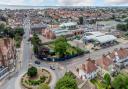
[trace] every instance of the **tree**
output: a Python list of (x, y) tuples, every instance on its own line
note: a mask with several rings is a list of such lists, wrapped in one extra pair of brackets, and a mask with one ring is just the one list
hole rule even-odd
[(128, 89), (128, 75), (126, 74), (119, 74), (117, 77), (116, 76), (112, 82), (112, 87), (115, 89)]
[(117, 17), (113, 14), (111, 18), (111, 19), (115, 20), (116, 18)]
[(111, 78), (109, 74), (107, 72), (104, 76), (104, 83), (106, 87), (106, 89), (110, 89), (111, 85)]
[(38, 36), (37, 34), (34, 34), (32, 38), (31, 39), (31, 43), (34, 45), (39, 45), (37, 46), (41, 45), (41, 41)]
[(37, 75), (37, 68), (35, 67), (30, 67), (28, 70), (27, 75), (31, 77), (33, 77)]
[(59, 54), (60, 57), (63, 57), (64, 56), (69, 45), (67, 42), (66, 38), (62, 37), (58, 38), (56, 41), (55, 39), (54, 46), (55, 46), (54, 49), (55, 53)]
[(82, 25), (83, 25), (84, 21), (83, 17), (79, 17), (79, 24)]
[(41, 83), (37, 89), (50, 89), (50, 87), (46, 84), (43, 83), (42, 85)]
[(59, 80), (56, 85), (55, 89), (78, 89), (77, 84), (75, 78), (71, 77), (71, 74), (68, 75), (68, 72), (65, 76), (64, 74), (64, 77)]
[(24, 29), (22, 28), (15, 28), (15, 34), (17, 34), (21, 36), (23, 36), (24, 32)]
[(126, 24), (119, 24), (116, 26), (117, 30), (123, 31), (127, 31), (128, 29)]

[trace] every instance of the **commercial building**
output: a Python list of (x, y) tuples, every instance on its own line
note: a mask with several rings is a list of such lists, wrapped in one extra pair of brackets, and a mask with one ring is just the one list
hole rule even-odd
[(53, 39), (58, 37), (61, 36), (72, 37), (72, 36), (84, 34), (84, 29), (78, 28), (78, 27), (77, 23), (73, 22), (68, 22), (70, 23), (63, 23), (60, 25), (58, 26), (60, 27), (54, 28), (53, 27), (47, 28), (42, 30), (42, 35), (47, 38), (49, 39)]

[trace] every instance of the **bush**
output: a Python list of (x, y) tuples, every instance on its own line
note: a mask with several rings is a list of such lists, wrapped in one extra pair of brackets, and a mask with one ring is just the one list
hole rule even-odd
[(47, 77), (43, 76), (41, 77), (40, 78), (40, 79), (42, 83), (47, 79), (45, 78)]
[(36, 67), (32, 67), (28, 69), (27, 75), (31, 77), (33, 77), (37, 75), (37, 68)]
[(50, 89), (50, 87), (46, 84), (40, 84), (38, 88), (36, 89)]

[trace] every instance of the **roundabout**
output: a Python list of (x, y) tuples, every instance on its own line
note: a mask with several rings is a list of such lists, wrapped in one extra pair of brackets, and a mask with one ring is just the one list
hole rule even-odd
[(39, 89), (39, 86), (43, 84), (47, 85), (49, 87), (53, 87), (56, 80), (56, 76), (55, 75), (51, 70), (46, 68), (38, 67), (37, 70), (37, 75), (35, 76), (30, 77), (28, 74), (28, 70), (27, 72), (25, 72), (19, 76), (18, 77), (15, 82), (15, 89)]

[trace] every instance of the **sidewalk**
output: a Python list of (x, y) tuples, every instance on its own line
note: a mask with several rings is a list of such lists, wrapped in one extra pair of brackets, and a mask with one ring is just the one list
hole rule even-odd
[(21, 61), (22, 55), (21, 54), (23, 46), (22, 47), (23, 43), (23, 40), (21, 43), (21, 48), (19, 50), (18, 48), (19, 52), (17, 51), (17, 54), (18, 56), (16, 60), (16, 66), (14, 68), (3, 75), (0, 82), (0, 86), (2, 86), (7, 80), (8, 82), (8, 78), (9, 80), (12, 76), (13, 78), (13, 76), (17, 71), (17, 69), (19, 65), (18, 66), (19, 58)]

